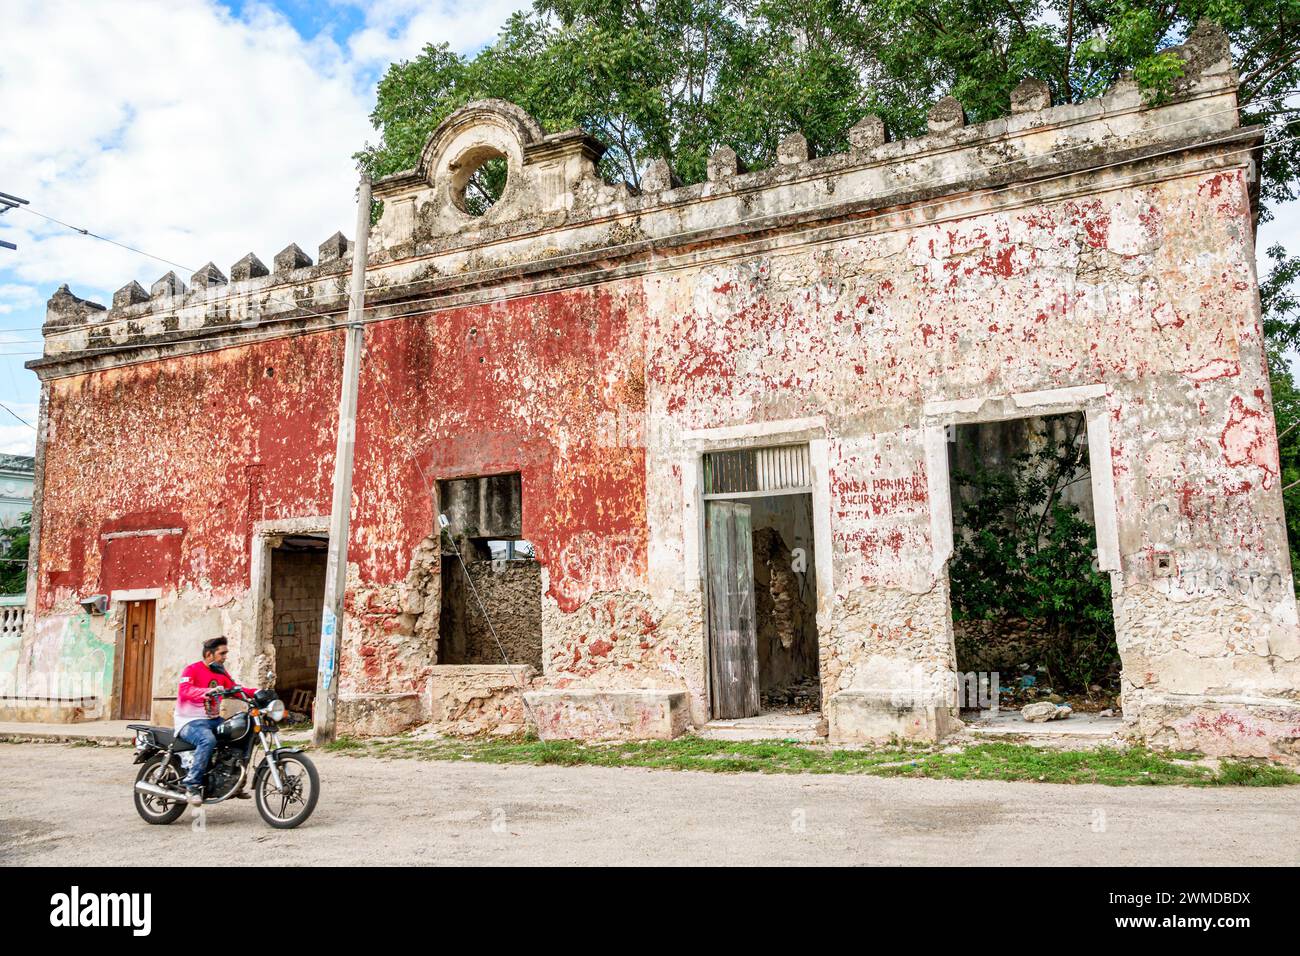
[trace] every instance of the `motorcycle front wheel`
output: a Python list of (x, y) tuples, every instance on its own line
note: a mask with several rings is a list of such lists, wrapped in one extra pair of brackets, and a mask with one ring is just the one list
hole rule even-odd
[(266, 762), (260, 767), (254, 785), (254, 795), (257, 808), (264, 821), (270, 826), (283, 829), (294, 828), (306, 821), (313, 811), (319, 795), (319, 776), (314, 764), (304, 754), (294, 753), (277, 757), (276, 764), (282, 785), (278, 788)]
[[(170, 824), (182, 815), (187, 805), (183, 798), (173, 801), (138, 791), (134, 791), (134, 802), (138, 813), (146, 822), (156, 825)], [(180, 789), (181, 774), (178, 765), (165, 753), (160, 753), (142, 765), (135, 781), (144, 781), (168, 789)]]

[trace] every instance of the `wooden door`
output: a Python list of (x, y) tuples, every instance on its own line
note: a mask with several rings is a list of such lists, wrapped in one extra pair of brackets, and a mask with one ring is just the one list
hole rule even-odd
[(155, 622), (155, 600), (141, 600), (128, 602), (127, 610), (122, 685), (121, 719), (150, 719), (152, 710), (152, 671)]
[(717, 718), (735, 718), (755, 716), (759, 713), (759, 671), (755, 622), (755, 592), (752, 549), (751, 508), (747, 503), (723, 500), (706, 501), (706, 528), (709, 601), (710, 664), (713, 692), (713, 715)]

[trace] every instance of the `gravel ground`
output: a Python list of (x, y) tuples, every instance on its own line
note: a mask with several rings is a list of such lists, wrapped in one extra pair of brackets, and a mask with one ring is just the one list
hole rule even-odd
[(506, 766), (317, 755), (323, 790), (314, 817), (296, 831), (276, 831), (263, 824), (250, 799), (209, 807), (204, 830), (195, 830), (188, 814), (170, 827), (150, 827), (136, 815), (130, 794), (135, 772), (130, 750), (46, 744), (0, 744), (0, 863), (58, 865), (224, 865), (260, 860), (284, 864), (825, 864), (1294, 865), (1300, 862), (1300, 788), (1113, 787), (834, 776), (693, 773), (629, 769)]

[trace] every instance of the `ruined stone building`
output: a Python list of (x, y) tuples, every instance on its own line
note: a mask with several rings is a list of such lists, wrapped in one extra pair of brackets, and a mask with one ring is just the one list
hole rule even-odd
[[(1095, 101), (1051, 107), (1044, 83), (1022, 83), (1005, 118), (969, 126), (954, 99), (935, 105), (928, 135), (892, 142), (874, 116), (849, 130), (849, 152), (812, 158), (799, 134), (784, 140), (773, 168), (748, 173), (725, 146), (710, 158), (707, 182), (680, 186), (664, 162), (652, 164), (639, 192), (596, 175), (602, 145), (578, 130), (549, 134), (516, 106), (492, 100), (460, 108), (431, 135), (415, 168), (375, 183), (383, 215), (371, 232), (341, 668), (342, 729), (366, 733), (428, 723), (459, 734), (537, 728), (544, 737), (671, 737), (715, 719), (762, 712), (771, 694), (812, 684), (831, 741), (941, 737), (957, 725), (957, 687), (947, 565), (953, 544), (947, 434), (951, 426), (1069, 413), (1085, 416), (1098, 566), (1111, 577), (1125, 726), (1151, 743), (1239, 754), (1294, 755), (1300, 731), (1300, 647), (1255, 273), (1254, 208), (1261, 129), (1241, 127), (1224, 37), (1201, 28), (1183, 49), (1188, 73), (1168, 101), (1152, 106), (1128, 80)], [(89, 716), (169, 716), (178, 674), (207, 636), (229, 636), (234, 674), (309, 701), (318, 646), (351, 245), (335, 234), (313, 260), (292, 244), (267, 267), (256, 257), (121, 289), (107, 308), (60, 289), (50, 301), (39, 374), (42, 398), (28, 628), (0, 650), (6, 705), (35, 713), (55, 702)], [(480, 214), (464, 193), (482, 163), (503, 158), (509, 174), (501, 199)], [(486, 628), (473, 593), (491, 609), (496, 635)]]

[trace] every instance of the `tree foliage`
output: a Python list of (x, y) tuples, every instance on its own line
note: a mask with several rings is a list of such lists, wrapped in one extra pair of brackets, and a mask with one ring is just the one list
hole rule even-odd
[[(1011, 88), (1028, 75), (1047, 81), (1058, 104), (1097, 96), (1127, 72), (1156, 95), (1181, 74), (1181, 61), (1167, 50), (1184, 40), (1199, 18), (1214, 20), (1227, 30), (1241, 78), (1243, 121), (1268, 123), (1276, 134), (1300, 132), (1296, 110), (1283, 100), (1300, 85), (1300, 0), (1192, 0), (1098, 3), (1087, 0), (665, 0), (536, 0), (531, 9), (512, 15), (495, 42), (472, 56), (457, 55), (445, 41), (391, 67), (381, 81), (372, 118), (381, 139), (357, 155), (363, 167), (376, 176), (411, 167), (427, 135), (456, 108), (474, 99), (497, 97), (517, 102), (551, 131), (580, 126), (610, 146), (603, 172), (636, 185), (650, 159), (665, 157), (685, 183), (703, 180), (708, 153), (729, 144), (752, 169), (771, 163), (781, 137), (800, 130), (816, 153), (842, 151), (849, 127), (868, 111), (880, 114), (895, 137), (924, 133), (927, 108), (948, 92), (962, 101), (971, 120), (982, 121), (1007, 113)], [(1293, 197), (1298, 150), (1291, 143), (1266, 152), (1263, 192), (1271, 202)]]
[(0, 578), (0, 594), (20, 594), (26, 591), (27, 561), (30, 543), (30, 529), (31, 513), (27, 512), (22, 514), (18, 522), (10, 526), (0, 526)]

